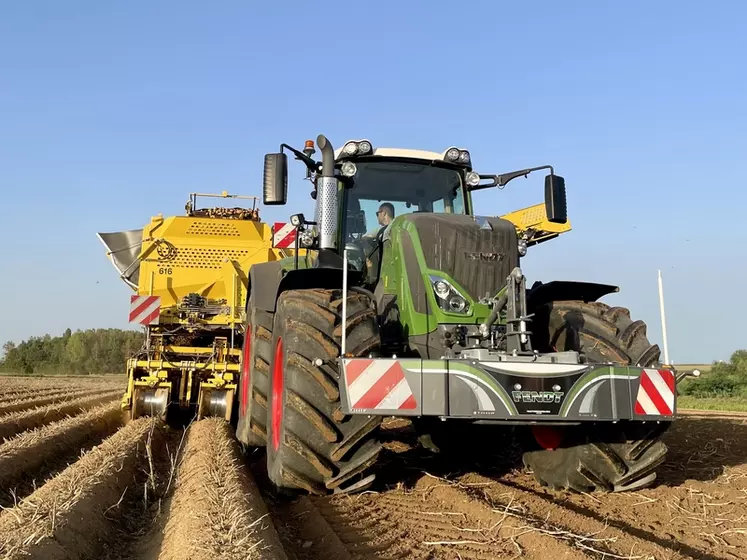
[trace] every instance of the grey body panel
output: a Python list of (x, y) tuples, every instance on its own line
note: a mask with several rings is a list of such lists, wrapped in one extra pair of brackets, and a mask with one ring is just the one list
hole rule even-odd
[[(663, 399), (667, 400), (670, 412), (644, 413), (635, 405), (642, 395), (641, 376), (673, 376), (672, 372), (634, 367), (573, 363), (563, 354), (556, 362), (462, 359), (426, 360), (415, 358), (389, 359), (344, 359), (340, 383), (343, 411), (349, 414), (367, 414), (405, 416), (427, 415), (454, 418), (531, 422), (575, 421), (672, 420), (676, 414), (676, 391), (668, 392), (665, 385)], [(400, 368), (408, 387), (404, 389), (401, 376), (393, 375), (392, 368)]]

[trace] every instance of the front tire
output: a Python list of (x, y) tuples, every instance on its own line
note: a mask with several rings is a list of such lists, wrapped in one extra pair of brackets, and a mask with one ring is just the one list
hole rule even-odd
[[(538, 483), (557, 489), (569, 489), (581, 492), (613, 492), (628, 491), (650, 486), (657, 479), (655, 470), (666, 458), (667, 448), (660, 438), (669, 426), (668, 422), (657, 424), (626, 421), (614, 424), (610, 423), (586, 424), (568, 429), (544, 428), (536, 431), (537, 441), (546, 448), (529, 451), (523, 454), (523, 464), (532, 471)], [(542, 352), (563, 351), (577, 351), (586, 363), (607, 363), (643, 367), (657, 367), (661, 350), (647, 339), (645, 322), (631, 320), (629, 311), (621, 307), (611, 307), (600, 302), (560, 301), (550, 303), (537, 310), (534, 326), (536, 342), (535, 346)]]
[[(316, 494), (324, 494), (354, 485), (370, 484), (373, 476), (366, 476), (368, 470), (377, 460), (381, 447), (373, 434), (382, 421), (380, 416), (344, 415), (341, 410), (337, 359), (340, 353), (342, 310), (342, 292), (338, 290), (289, 290), (280, 296), (274, 320), (267, 433), (267, 468), (269, 477), (278, 488), (301, 490)], [(347, 354), (354, 356), (365, 356), (378, 350), (380, 343), (375, 310), (369, 296), (354, 292), (347, 296)]]

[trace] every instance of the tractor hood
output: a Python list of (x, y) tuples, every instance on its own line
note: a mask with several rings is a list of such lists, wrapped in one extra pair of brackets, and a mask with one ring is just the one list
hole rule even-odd
[[(400, 216), (402, 227), (411, 230), (408, 224), (414, 225), (427, 269), (444, 272), (460, 285), (474, 301), (493, 296), (504, 286), (511, 270), (519, 264), (518, 239), (515, 227), (511, 222), (498, 218), (469, 216), (453, 214), (413, 213)], [(404, 256), (408, 260), (407, 251)]]

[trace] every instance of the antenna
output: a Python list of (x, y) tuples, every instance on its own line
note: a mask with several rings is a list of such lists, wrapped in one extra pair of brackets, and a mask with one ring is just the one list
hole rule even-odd
[(671, 365), (669, 358), (666, 325), (663, 291), (663, 285), (661, 271), (660, 269), (658, 272), (658, 283), (659, 297), (662, 332), (664, 351), (664, 361), (665, 365)]

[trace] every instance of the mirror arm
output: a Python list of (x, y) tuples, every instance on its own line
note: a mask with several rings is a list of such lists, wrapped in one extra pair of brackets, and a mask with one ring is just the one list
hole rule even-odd
[(497, 187), (502, 188), (510, 181), (518, 177), (525, 177), (531, 172), (549, 168), (551, 174), (554, 175), (554, 171), (553, 167), (549, 165), (548, 165), (520, 170), (499, 175), (480, 175), (480, 180), (489, 179), (491, 183), (479, 184), (468, 189), (470, 192), (487, 188)]
[(314, 172), (318, 172), (321, 164), (317, 162), (302, 152), (297, 150), (291, 146), (284, 143), (280, 145), (280, 151), (282, 152), (284, 148), (285, 148), (292, 152), (296, 157), (296, 159), (302, 161), (310, 171)]

